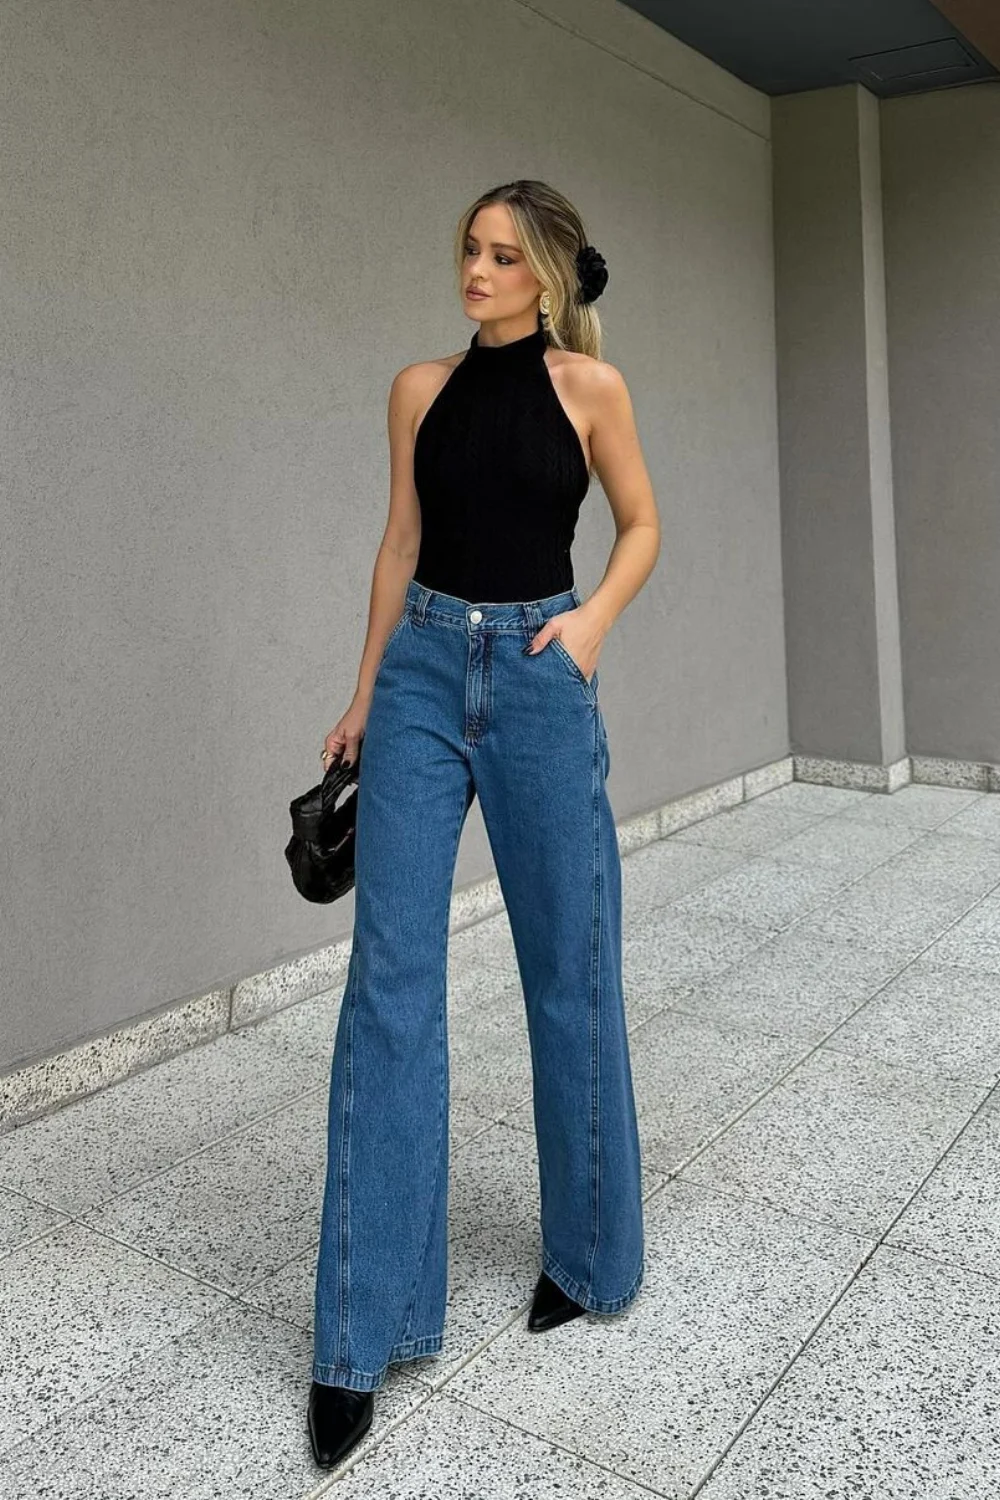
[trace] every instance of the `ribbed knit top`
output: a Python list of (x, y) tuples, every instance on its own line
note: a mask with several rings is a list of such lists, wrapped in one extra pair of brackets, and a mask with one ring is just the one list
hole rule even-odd
[(414, 479), (421, 510), (421, 542), (414, 577), (420, 584), (474, 602), (517, 602), (545, 597), (573, 587), (571, 548), (581, 503), (589, 488), (590, 476), (580, 437), (556, 393), (545, 359), (546, 337), (540, 318), (535, 332), (501, 345), (481, 345), (478, 329), (419, 423), (414, 448)]

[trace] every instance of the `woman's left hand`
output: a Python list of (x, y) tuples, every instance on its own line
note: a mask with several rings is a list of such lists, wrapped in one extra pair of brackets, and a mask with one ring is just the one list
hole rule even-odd
[(534, 655), (546, 647), (553, 636), (558, 636), (562, 645), (574, 660), (585, 677), (589, 679), (596, 669), (600, 651), (606, 633), (605, 629), (587, 610), (586, 605), (581, 605), (571, 610), (552, 616), (531, 640), (525, 654)]

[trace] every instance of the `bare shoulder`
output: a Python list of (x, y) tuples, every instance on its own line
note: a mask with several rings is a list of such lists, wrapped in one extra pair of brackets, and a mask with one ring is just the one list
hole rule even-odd
[(620, 389), (624, 384), (624, 378), (619, 370), (609, 362), (580, 352), (560, 349), (550, 345), (546, 352), (546, 357), (553, 371), (559, 370), (566, 379), (579, 386), (581, 392)]
[(613, 407), (628, 399), (627, 387), (622, 373), (611, 363), (577, 351), (552, 350), (551, 367), (554, 373), (558, 370), (569, 394), (594, 413)]
[(442, 382), (462, 359), (464, 351), (427, 360), (413, 362), (403, 367), (394, 377), (393, 388), (402, 391), (419, 391), (428, 385)]

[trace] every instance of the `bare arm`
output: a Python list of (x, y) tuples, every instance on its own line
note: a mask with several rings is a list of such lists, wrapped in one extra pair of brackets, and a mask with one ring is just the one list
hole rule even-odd
[(631, 400), (625, 381), (616, 367), (600, 360), (579, 366), (578, 387), (580, 405), (588, 412), (591, 456), (614, 517), (617, 535), (601, 583), (578, 608), (552, 617), (533, 638), (535, 651), (542, 649), (552, 635), (557, 634), (588, 678), (595, 669), (601, 645), (615, 620), (641, 588), (657, 563), (661, 540), (660, 524), (651, 484), (637, 434)]
[(368, 628), (358, 672), (356, 697), (369, 701), (385, 644), (404, 607), (406, 587), (413, 574), (419, 550), (421, 530), (419, 504), (413, 480), (413, 437), (414, 419), (425, 383), (423, 367), (410, 365), (397, 373), (390, 390), (387, 418), (390, 459), (390, 497), (388, 518), (374, 563), (370, 594)]
[(342, 753), (346, 763), (355, 763), (370, 707), (374, 683), (388, 637), (403, 612), (407, 584), (413, 575), (419, 550), (421, 530), (420, 511), (413, 476), (413, 439), (416, 413), (429, 402), (427, 365), (406, 366), (395, 376), (390, 390), (387, 418), (390, 458), (390, 500), (388, 517), (375, 560), (370, 591), (368, 625), (358, 673), (356, 690), (350, 706), (324, 740), (324, 764)]
[(591, 616), (602, 622), (605, 632), (639, 591), (655, 566), (660, 551), (661, 531), (651, 483), (640, 445), (630, 396), (625, 380), (616, 367), (602, 361), (587, 372), (591, 379), (592, 423), (590, 441), (594, 464), (613, 513), (617, 534), (602, 581), (583, 604)]

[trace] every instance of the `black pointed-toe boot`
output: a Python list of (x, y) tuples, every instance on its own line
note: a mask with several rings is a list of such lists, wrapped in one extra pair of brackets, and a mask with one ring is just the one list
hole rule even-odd
[(572, 1299), (543, 1271), (540, 1275), (535, 1290), (527, 1324), (530, 1331), (546, 1331), (584, 1313), (587, 1309)]
[(364, 1436), (371, 1426), (374, 1412), (374, 1391), (359, 1391), (312, 1381), (308, 1405), (307, 1422), (314, 1458), (320, 1467), (329, 1468), (339, 1463)]

